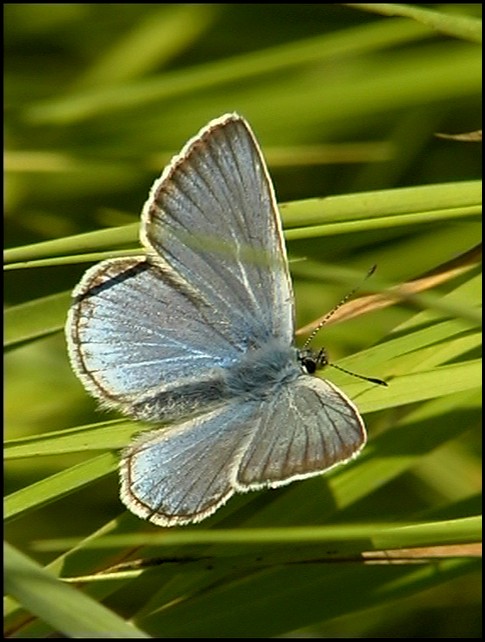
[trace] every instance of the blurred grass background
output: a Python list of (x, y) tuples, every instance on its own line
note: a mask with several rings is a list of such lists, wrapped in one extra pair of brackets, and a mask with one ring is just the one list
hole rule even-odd
[[(11, 544), (63, 575), (86, 574), (128, 556), (128, 550), (60, 559), (39, 551), (35, 543), (46, 538), (87, 537), (98, 529), (149, 534), (162, 532), (122, 513), (117, 487), (116, 452), (139, 427), (98, 412), (70, 370), (62, 331), (70, 292), (86, 268), (86, 253), (136, 248), (139, 213), (153, 181), (173, 154), (210, 119), (235, 110), (250, 121), (268, 162), (283, 215), (296, 294), (298, 326), (309, 322), (329, 310), (377, 262), (378, 272), (365, 289), (406, 282), (470, 250), (480, 239), (475, 183), (481, 176), (481, 149), (478, 144), (435, 138), (437, 132), (460, 133), (479, 129), (481, 113), (480, 5), (433, 5), (434, 12), (392, 18), (363, 10), (372, 5), (9, 4), (5, 5), (5, 233), (8, 269), (5, 275), (7, 353), (5, 359), (5, 416), (7, 437), (14, 446), (6, 468), (5, 487), (15, 506), (5, 532)], [(236, 498), (210, 521), (184, 530), (288, 526), (467, 518), (479, 511), (479, 379), (467, 375), (478, 358), (477, 329), (469, 320), (478, 303), (478, 270), (474, 268), (437, 287), (432, 303), (448, 303), (458, 309), (456, 320), (436, 308), (424, 313), (411, 303), (395, 305), (325, 329), (318, 338), (334, 360), (363, 374), (396, 380), (393, 390), (371, 389), (334, 371), (325, 374), (356, 400), (369, 425), (370, 443), (361, 460), (333, 474), (274, 491)], [(427, 564), (428, 579), (411, 568), (323, 565), (294, 566), (261, 572), (221, 567), (215, 579), (199, 568), (182, 572), (177, 567), (97, 591), (89, 584), (86, 591), (155, 636), (185, 637), (479, 637), (480, 631), (479, 575), (475, 563), (451, 564), (450, 568)], [(12, 601), (7, 626), (11, 637), (42, 637), (50, 634), (49, 615), (24, 601), (41, 620), (33, 623)], [(426, 200), (418, 188), (444, 183), (440, 206)], [(424, 339), (420, 332), (438, 325), (455, 322), (452, 330)], [(72, 488), (63, 476), (48, 488), (35, 484), (72, 470)], [(96, 422), (101, 426), (66, 435), (74, 441), (61, 445), (66, 430)], [(367, 192), (383, 193), (383, 215)], [(400, 202), (404, 213), (420, 213), (419, 217), (398, 218)], [(412, 372), (414, 387), (403, 385)]]

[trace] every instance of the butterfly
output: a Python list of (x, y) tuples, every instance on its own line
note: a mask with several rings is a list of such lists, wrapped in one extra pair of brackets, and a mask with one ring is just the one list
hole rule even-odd
[(267, 166), (248, 122), (234, 112), (211, 121), (175, 156), (152, 187), (141, 216), (140, 238), (145, 254), (136, 257), (108, 259), (89, 269), (75, 289), (66, 327), (67, 345), (73, 369), (87, 390), (106, 407), (114, 408), (135, 419), (160, 425), (140, 435), (121, 453), (121, 500), (134, 514), (162, 527), (195, 523), (210, 516), (235, 493), (280, 486), (322, 473), (355, 457), (367, 441), (364, 423), (354, 404), (332, 383), (314, 375), (326, 362), (323, 353), (297, 349), (294, 344), (294, 300), (280, 218)]

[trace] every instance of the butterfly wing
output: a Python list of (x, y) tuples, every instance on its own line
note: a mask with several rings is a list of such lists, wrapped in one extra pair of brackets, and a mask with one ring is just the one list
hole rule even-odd
[(170, 526), (200, 521), (214, 512), (235, 492), (235, 480), (238, 464), (252, 431), (253, 420), (258, 406), (253, 404), (235, 402), (224, 405), (201, 416), (171, 427), (142, 434), (123, 453), (120, 469), (121, 477), (121, 497), (126, 506), (138, 516), (161, 526)]
[(243, 492), (264, 487), (275, 487), (325, 472), (337, 464), (344, 463), (356, 456), (366, 442), (366, 432), (362, 418), (353, 404), (341, 391), (328, 381), (307, 375), (302, 375), (289, 385), (283, 385), (274, 396), (261, 406), (251, 438), (239, 463), (236, 484), (237, 489)]
[(302, 374), (293, 384), (282, 386), (272, 397), (257, 401), (234, 401), (184, 423), (142, 435), (124, 451), (121, 466), (121, 498), (130, 510), (139, 516), (161, 526), (180, 525), (200, 521), (213, 513), (235, 493), (266, 487), (275, 487), (321, 473), (356, 456), (365, 443), (366, 436), (362, 418), (344, 394), (327, 381)]
[(272, 186), (261, 152), (247, 123), (234, 113), (213, 121), (185, 146), (154, 184), (142, 215), (141, 240), (147, 252), (146, 258), (108, 260), (88, 270), (76, 289), (66, 329), (70, 357), (75, 370), (87, 389), (106, 405), (116, 407), (137, 418), (155, 420), (182, 417), (217, 399), (221, 388), (216, 369), (233, 364), (249, 349), (263, 345), (274, 336), (289, 346), (293, 335), (293, 298), (281, 228)]
[(109, 407), (115, 407), (136, 418), (153, 421), (183, 417), (218, 399), (219, 368), (228, 366), (240, 356), (217, 321), (208, 322), (206, 310), (171, 284), (143, 258), (128, 258), (104, 261), (90, 269), (74, 291), (75, 301), (70, 310), (66, 331), (71, 362), (78, 376), (88, 391)]
[(245, 351), (254, 344), (261, 344), (276, 336), (290, 345), (293, 340), (293, 297), (280, 221), (273, 188), (261, 151), (247, 122), (237, 114), (228, 114), (213, 121), (185, 146), (154, 184), (143, 211), (141, 238), (151, 261), (165, 273), (172, 276), (177, 286), (199, 298), (215, 310), (215, 318), (226, 325), (232, 342)]

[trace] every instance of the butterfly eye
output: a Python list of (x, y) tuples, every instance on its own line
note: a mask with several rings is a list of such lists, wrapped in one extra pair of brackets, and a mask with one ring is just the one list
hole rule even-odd
[(302, 369), (306, 374), (314, 374), (317, 368), (317, 360), (315, 354), (310, 350), (299, 351), (298, 360)]
[(317, 368), (316, 360), (312, 357), (306, 357), (301, 360), (301, 363), (304, 370), (309, 374), (314, 374)]

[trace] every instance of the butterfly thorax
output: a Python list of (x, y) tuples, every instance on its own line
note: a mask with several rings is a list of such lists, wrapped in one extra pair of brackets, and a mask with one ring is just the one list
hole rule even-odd
[(302, 372), (298, 359), (298, 351), (293, 347), (285, 344), (275, 338), (263, 346), (249, 351), (236, 363), (227, 368), (225, 375), (225, 383), (230, 396), (251, 398), (253, 396), (260, 398), (262, 394), (272, 394), (276, 388), (295, 380)]

